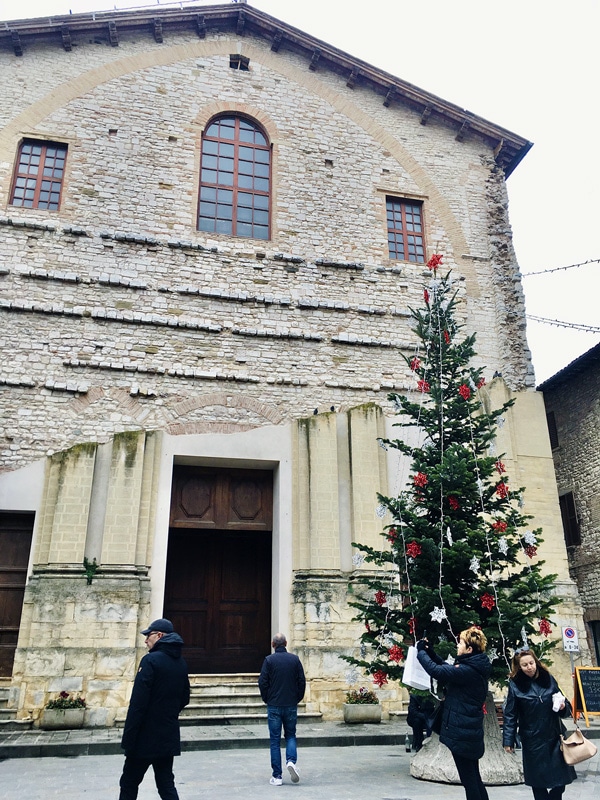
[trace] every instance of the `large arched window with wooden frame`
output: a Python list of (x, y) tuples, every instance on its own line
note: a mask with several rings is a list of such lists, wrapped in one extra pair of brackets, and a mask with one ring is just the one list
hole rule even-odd
[(200, 189), (198, 220), (198, 230), (266, 240), (270, 235), (271, 148), (265, 132), (258, 124), (247, 118), (229, 114), (214, 118), (207, 126), (202, 139)]

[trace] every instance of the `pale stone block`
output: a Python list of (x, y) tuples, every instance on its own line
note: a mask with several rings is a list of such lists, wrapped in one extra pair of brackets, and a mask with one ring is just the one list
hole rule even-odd
[(52, 677), (63, 674), (66, 655), (64, 650), (48, 650), (29, 649), (26, 658), (25, 670), (24, 671), (26, 676)]
[(55, 692), (59, 693), (63, 691), (71, 693), (80, 693), (83, 689), (83, 678), (71, 677), (73, 678), (64, 677), (60, 678), (58, 677), (49, 681), (47, 688), (48, 692)]

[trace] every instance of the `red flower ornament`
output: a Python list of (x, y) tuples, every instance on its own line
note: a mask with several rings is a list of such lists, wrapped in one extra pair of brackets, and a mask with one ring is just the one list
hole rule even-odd
[(451, 340), (449, 333), (447, 330), (444, 330), (443, 333), (444, 339), (446, 344), (449, 345)]
[(453, 496), (448, 497), (448, 502), (452, 510), (457, 510), (460, 508), (460, 504), (457, 498)]
[(482, 607), (490, 611), (496, 605), (495, 600), (493, 596), (486, 592), (480, 597)]
[(427, 381), (423, 380), (419, 380), (417, 386), (418, 391), (422, 393), (428, 393), (430, 390), (430, 385)]
[(419, 369), (421, 365), (420, 359), (414, 356), (410, 362), (410, 367), (412, 371), (415, 371)]
[(398, 537), (398, 532), (396, 528), (390, 528), (387, 533), (387, 537), (386, 537), (388, 541), (393, 543), (393, 542), (397, 541)]
[(373, 675), (373, 682), (376, 686), (381, 687), (388, 682), (386, 673), (382, 670), (377, 670)]
[(540, 619), (539, 627), (540, 633), (547, 637), (551, 633), (552, 629), (550, 624), (548, 620), (544, 618)]
[(481, 377), (477, 383), (477, 388), (480, 389), (484, 386), (485, 386), (486, 381), (485, 377)]
[(422, 554), (422, 549), (420, 545), (415, 541), (411, 541), (406, 547), (406, 552), (409, 557), (414, 558)]
[(471, 394), (471, 390), (466, 384), (462, 384), (459, 389), (458, 391), (461, 396), (464, 400), (468, 400), (470, 398)]
[(537, 547), (533, 545), (527, 545), (523, 548), (528, 558), (532, 558), (537, 555)]
[(508, 497), (509, 490), (507, 485), (503, 480), (496, 485), (495, 489), (496, 493), (499, 498), (504, 499)]
[(388, 649), (388, 655), (390, 660), (398, 663), (404, 659), (404, 652), (402, 648), (398, 645), (394, 645)]
[(375, 599), (376, 603), (380, 606), (382, 606), (386, 603), (387, 599), (386, 593), (381, 590), (378, 590), (375, 594)]
[(427, 485), (428, 481), (427, 475), (421, 472), (417, 472), (413, 477), (413, 481), (416, 486), (421, 488)]
[(495, 531), (500, 532), (504, 532), (506, 531), (508, 526), (506, 522), (502, 520), (496, 520), (492, 525), (492, 527)]
[(497, 460), (494, 465), (496, 470), (499, 474), (503, 474), (506, 470), (504, 463), (500, 460)]
[(436, 270), (438, 266), (442, 265), (443, 254), (433, 254), (430, 258), (427, 263), (427, 267), (432, 270)]

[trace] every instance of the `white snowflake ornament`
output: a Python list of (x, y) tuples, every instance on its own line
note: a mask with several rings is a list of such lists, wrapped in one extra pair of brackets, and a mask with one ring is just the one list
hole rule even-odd
[(470, 563), (470, 570), (474, 572), (476, 574), (478, 574), (480, 569), (480, 562), (478, 558), (474, 556), (471, 560)]
[(505, 556), (508, 552), (508, 543), (506, 537), (501, 537), (498, 541), (498, 548), (500, 552)]
[(376, 516), (381, 519), (383, 519), (387, 513), (387, 509), (385, 505), (381, 503), (376, 507)]
[(363, 554), (361, 553), (355, 553), (352, 558), (352, 562), (355, 567), (360, 567), (364, 562), (365, 558)]
[(535, 546), (537, 542), (537, 538), (536, 537), (531, 531), (527, 530), (524, 535), (523, 538), (526, 544)]
[(445, 609), (435, 606), (433, 611), (429, 613), (432, 621), (437, 622), (441, 622), (448, 617), (447, 616)]
[(359, 678), (360, 678), (358, 670), (356, 668), (352, 668), (346, 672), (345, 677), (346, 683), (349, 685), (353, 685), (359, 682)]
[(446, 533), (446, 536), (449, 546), (453, 546), (453, 540), (451, 530), (449, 526), (448, 525)]
[(522, 627), (521, 632), (521, 638), (523, 642), (523, 646), (526, 647), (528, 646), (528, 640), (527, 633), (525, 627)]

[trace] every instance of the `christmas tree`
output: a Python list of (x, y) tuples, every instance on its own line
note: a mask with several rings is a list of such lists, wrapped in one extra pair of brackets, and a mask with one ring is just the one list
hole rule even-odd
[[(541, 657), (554, 645), (547, 639), (557, 598), (551, 595), (556, 575), (544, 575), (537, 551), (543, 541), (540, 529), (527, 529), (531, 516), (522, 512), (525, 488), (513, 486), (496, 445), (496, 433), (514, 399), (490, 411), (483, 369), (472, 367), (476, 335), (463, 336), (457, 318), (458, 293), (450, 271), (442, 277), (442, 256), (434, 254), (428, 263), (432, 276), (424, 292), (424, 307), (411, 310), (414, 331), (420, 343), (417, 352), (404, 358), (415, 379), (415, 396), (389, 395), (398, 415), (397, 427), (407, 429), (403, 438), (381, 440), (382, 447), (398, 449), (409, 467), (398, 497), (379, 496), (381, 517), (392, 521), (384, 526), (381, 550), (355, 542), (354, 565), (373, 564), (375, 569), (361, 571), (351, 585), (358, 620), (364, 623), (359, 657), (345, 657), (348, 662), (365, 670), (379, 687), (391, 679), (402, 681), (407, 646), (426, 635), (440, 656), (455, 655), (458, 633), (473, 624), (480, 626), (488, 640), (488, 652), (492, 665), (492, 681), (506, 683), (511, 655), (517, 647), (530, 644)], [(415, 429), (419, 434), (419, 443), (413, 445)], [(533, 635), (538, 643), (528, 642)]]

